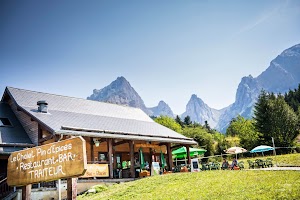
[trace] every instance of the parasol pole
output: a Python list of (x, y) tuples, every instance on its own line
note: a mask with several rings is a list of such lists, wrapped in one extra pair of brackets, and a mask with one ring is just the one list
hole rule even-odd
[(273, 151), (273, 155), (276, 156), (274, 158), (276, 163), (276, 167), (277, 165), (276, 152), (275, 147), (274, 138), (272, 136), (273, 149), (274, 147)]

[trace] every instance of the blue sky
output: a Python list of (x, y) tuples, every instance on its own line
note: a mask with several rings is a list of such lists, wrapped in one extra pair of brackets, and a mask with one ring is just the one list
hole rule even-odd
[(5, 85), (32, 90), (84, 98), (90, 95), (95, 88), (100, 89), (109, 84), (119, 76), (124, 76), (141, 96), (147, 107), (155, 106), (161, 100), (165, 100), (176, 114), (183, 113), (186, 105), (192, 94), (195, 94), (211, 107), (220, 109), (234, 102), (236, 90), (242, 77), (250, 74), (255, 77), (265, 70), (273, 59), (285, 49), (300, 43), (300, 1), (255, 0), (251, 1), (205, 1), (94, 1), (17, 1), (1, 0), (0, 8), (0, 92), (4, 91)]

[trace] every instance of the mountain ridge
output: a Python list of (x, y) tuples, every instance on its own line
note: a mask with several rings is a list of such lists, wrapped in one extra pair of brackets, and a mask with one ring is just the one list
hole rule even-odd
[[(268, 68), (255, 78), (251, 75), (242, 77), (236, 91), (235, 101), (228, 106), (221, 109), (215, 109), (210, 107), (199, 97), (195, 94), (192, 94), (186, 106), (185, 112), (180, 115), (182, 118), (189, 115), (193, 121), (203, 124), (207, 121), (211, 127), (223, 132), (225, 132), (231, 120), (238, 115), (249, 118), (253, 115), (253, 107), (262, 89), (266, 90), (267, 92), (284, 93), (291, 89), (297, 88), (300, 81), (300, 44), (297, 44), (283, 51), (283, 52), (270, 62)], [(171, 117), (175, 116), (169, 105), (162, 100), (155, 107), (147, 108), (142, 99), (139, 95), (125, 78), (123, 76), (119, 77), (109, 85), (99, 90), (94, 89), (92, 94), (87, 99), (126, 105), (142, 109), (146, 113), (153, 116), (166, 115)]]

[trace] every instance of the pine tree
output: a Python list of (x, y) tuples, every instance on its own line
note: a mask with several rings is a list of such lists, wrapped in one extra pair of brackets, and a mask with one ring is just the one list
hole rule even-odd
[[(270, 124), (268, 132), (264, 134), (264, 138), (269, 138), (274, 137), (275, 142), (276, 146), (287, 147), (292, 146), (293, 144), (294, 139), (299, 135), (299, 118), (294, 111), (285, 101), (283, 96), (279, 95), (275, 100), (270, 100), (268, 112), (268, 115), (270, 120)], [(269, 145), (272, 142), (268, 142)]]
[(186, 116), (184, 119), (184, 124), (188, 126), (188, 125), (192, 124), (190, 117), (191, 116)]
[(288, 105), (296, 112), (298, 112), (300, 105), (300, 85), (299, 83), (298, 89), (292, 90), (291, 90), (287, 93), (284, 95), (284, 98)]
[[(262, 90), (254, 107), (254, 113), (255, 127), (257, 131), (263, 134), (267, 133), (269, 129), (269, 125), (268, 108), (268, 101), (270, 97), (268, 93), (266, 91)], [(271, 139), (269, 138), (264, 138), (267, 139)]]
[(183, 123), (181, 120), (181, 119), (177, 114), (175, 120), (182, 128), (184, 124)]
[[(292, 145), (294, 140), (299, 133), (299, 118), (292, 108), (288, 105), (285, 101), (287, 95), (284, 96), (280, 94), (276, 97), (276, 95), (272, 94), (268, 94), (264, 91), (262, 91), (255, 106), (254, 116), (255, 122), (255, 127), (257, 131), (261, 133), (261, 142), (268, 145), (272, 145), (272, 137), (274, 138), (276, 146), (284, 147), (288, 147)], [(291, 97), (291, 94), (288, 96)]]
[(210, 126), (209, 125), (207, 120), (205, 120), (204, 128), (210, 133), (212, 133), (212, 130)]

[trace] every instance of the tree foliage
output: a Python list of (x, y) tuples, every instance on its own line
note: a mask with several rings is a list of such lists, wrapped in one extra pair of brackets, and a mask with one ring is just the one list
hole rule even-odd
[(173, 118), (166, 116), (160, 116), (156, 118), (155, 117), (154, 121), (162, 125), (175, 131), (176, 132), (180, 133), (182, 132), (182, 128)]
[(274, 100), (270, 100), (269, 105), (268, 113), (271, 120), (271, 124), (269, 132), (264, 134), (266, 140), (271, 139), (269, 138), (274, 137), (275, 142), (276, 146), (287, 147), (291, 146), (292, 145), (294, 140), (299, 134), (299, 119), (291, 107), (289, 107), (287, 103), (284, 100), (283, 96), (279, 96)]
[(259, 94), (258, 100), (254, 107), (254, 113), (255, 127), (257, 130), (259, 132), (264, 134), (265, 133), (270, 129), (270, 125), (271, 125), (269, 116), (268, 115), (268, 102), (270, 98), (270, 96), (266, 91), (262, 90), (260, 96)]
[(300, 85), (299, 83), (298, 89), (292, 90), (291, 89), (288, 93), (284, 94), (286, 95), (284, 96), (285, 100), (290, 107), (297, 113), (299, 113), (300, 109)]
[(228, 147), (229, 149), (230, 145), (226, 139), (226, 136), (223, 134), (215, 131), (212, 135), (214, 140), (214, 154), (217, 155), (224, 154), (224, 152)]
[(288, 147), (292, 145), (294, 140), (299, 134), (299, 118), (294, 111), (285, 101), (284, 97), (280, 93), (277, 97), (273, 94), (269, 94), (265, 92), (262, 92), (255, 106), (254, 116), (255, 122), (255, 129), (261, 133), (261, 142), (268, 145), (272, 145), (272, 138), (273, 136), (276, 146), (283, 147)]
[(182, 128), (184, 125), (184, 124), (181, 119), (177, 114), (175, 120)]
[(207, 150), (208, 151), (204, 154), (207, 156), (215, 154), (214, 153), (214, 145), (213, 147), (214, 142), (213, 140), (213, 136), (200, 126), (188, 126), (184, 127), (182, 134), (186, 136), (187, 137), (193, 138), (198, 144), (201, 147)]
[(184, 124), (188, 126), (188, 125), (192, 124), (192, 122), (190, 118), (190, 116), (186, 116), (184, 119)]
[(245, 117), (239, 116), (238, 117), (232, 120), (227, 130), (226, 135), (234, 137), (236, 136), (239, 137), (240, 141), (239, 142), (241, 146), (249, 150), (250, 150), (256, 146), (259, 145), (260, 136), (261, 134), (260, 133), (256, 131), (254, 123), (256, 122), (253, 120), (243, 118)]

